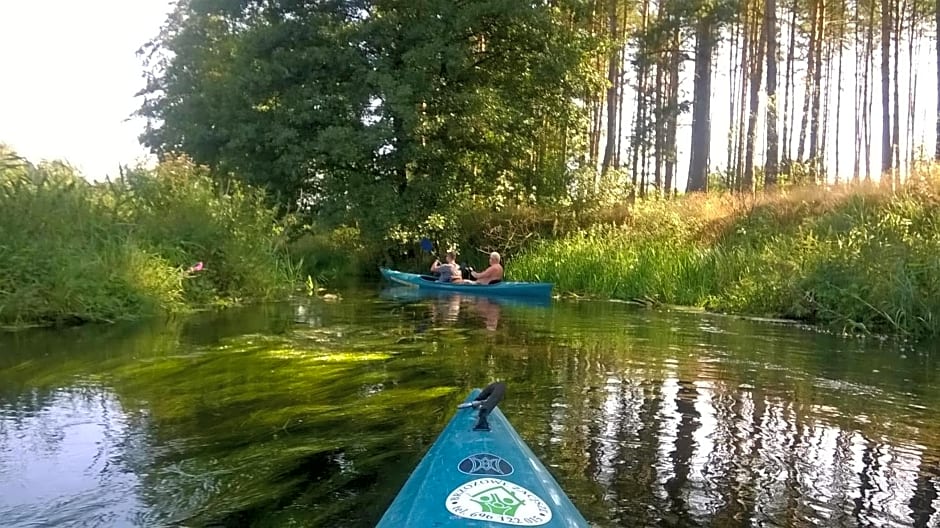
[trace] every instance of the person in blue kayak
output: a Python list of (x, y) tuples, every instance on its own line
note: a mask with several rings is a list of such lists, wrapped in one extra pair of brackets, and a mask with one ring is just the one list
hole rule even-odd
[(448, 251), (445, 257), (446, 262), (442, 264), (439, 259), (435, 259), (431, 266), (430, 271), (433, 273), (439, 273), (438, 282), (452, 282), (454, 283), (463, 282), (459, 266), (456, 263), (456, 253), (453, 251)]
[(465, 283), (486, 285), (501, 281), (503, 277), (504, 270), (500, 263), (501, 257), (499, 253), (494, 251), (490, 254), (489, 261), (489, 266), (483, 271), (479, 273), (471, 270), (470, 274), (473, 280), (469, 281), (464, 281)]

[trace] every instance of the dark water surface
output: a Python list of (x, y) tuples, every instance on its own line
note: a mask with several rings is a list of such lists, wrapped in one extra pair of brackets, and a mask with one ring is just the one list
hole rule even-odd
[(373, 526), (469, 389), (499, 378), (510, 386), (501, 408), (588, 519), (597, 526), (940, 526), (940, 366), (929, 348), (834, 337), (792, 328), (703, 315), (654, 312), (614, 303), (557, 301), (544, 306), (507, 304), (473, 297), (416, 298), (405, 291), (373, 289), (347, 291), (337, 303), (316, 299), (136, 325), (19, 333), (0, 337), (0, 527), (179, 526)]

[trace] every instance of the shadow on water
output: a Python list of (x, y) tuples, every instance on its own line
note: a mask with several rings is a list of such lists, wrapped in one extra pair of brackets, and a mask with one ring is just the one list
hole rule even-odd
[(931, 350), (849, 340), (787, 328), (701, 315), (653, 312), (609, 303), (550, 302), (537, 305), (464, 295), (426, 295), (414, 289), (344, 291), (338, 303), (314, 299), (138, 325), (22, 333), (0, 338), (0, 514), (4, 526), (373, 526), (468, 390), (499, 377), (510, 385), (502, 410), (595, 526), (937, 526), (940, 522), (940, 421), (934, 411), (940, 401), (940, 369)]

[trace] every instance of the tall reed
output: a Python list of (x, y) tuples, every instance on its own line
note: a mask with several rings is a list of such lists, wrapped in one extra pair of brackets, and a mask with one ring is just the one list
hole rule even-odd
[[(282, 230), (273, 211), (267, 208), (260, 192), (235, 184), (223, 194), (205, 170), (185, 160), (168, 160), (153, 170), (135, 169), (116, 182), (89, 183), (64, 164), (53, 162), (35, 166), (19, 159), (15, 164), (8, 159), (0, 168), (0, 325), (115, 320), (163, 312), (172, 312), (210, 303), (269, 298), (289, 290), (296, 278), (280, 247)], [(188, 268), (201, 260), (206, 270), (190, 274)]]
[(719, 311), (796, 318), (848, 330), (884, 332), (920, 337), (940, 335), (940, 252), (940, 186), (932, 180), (921, 180), (896, 192), (875, 189), (805, 190), (743, 199), (727, 196), (689, 197), (670, 202), (639, 203), (625, 219), (532, 245), (512, 261), (509, 271), (514, 278), (555, 282), (557, 290), (621, 299), (645, 299), (664, 303), (700, 306)]

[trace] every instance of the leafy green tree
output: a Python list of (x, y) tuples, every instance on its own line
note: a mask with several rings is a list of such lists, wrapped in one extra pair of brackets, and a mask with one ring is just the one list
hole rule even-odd
[(577, 100), (598, 84), (595, 74), (581, 67), (595, 43), (576, 21), (584, 12), (582, 0), (560, 1), (550, 5), (534, 5), (505, 0), (458, 3), (442, 0), (387, 0), (315, 3), (263, 0), (192, 0), (180, 3), (157, 38), (144, 47), (148, 81), (141, 113), (150, 121), (142, 141), (158, 154), (181, 150), (223, 174), (231, 173), (267, 187), (284, 205), (293, 206), (298, 198), (311, 212), (334, 224), (355, 223), (384, 236), (392, 226), (416, 225), (480, 196), (487, 205), (499, 206), (510, 201), (554, 201), (566, 195), (585, 115)]

